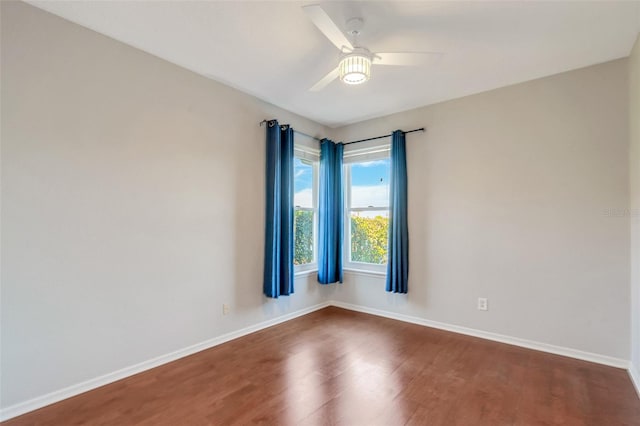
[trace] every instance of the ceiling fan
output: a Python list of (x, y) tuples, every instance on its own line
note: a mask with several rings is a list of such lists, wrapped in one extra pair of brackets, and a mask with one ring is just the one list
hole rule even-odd
[(346, 23), (347, 32), (352, 38), (353, 44), (319, 5), (303, 6), (304, 12), (317, 27), (341, 52), (339, 64), (308, 90), (313, 91), (319, 91), (338, 78), (345, 83), (351, 85), (364, 83), (370, 78), (372, 65), (417, 66), (424, 62), (425, 55), (440, 57), (444, 53), (434, 52), (396, 52), (374, 53), (365, 47), (357, 45), (357, 37), (361, 34), (364, 23), (363, 19), (356, 17), (349, 19)]

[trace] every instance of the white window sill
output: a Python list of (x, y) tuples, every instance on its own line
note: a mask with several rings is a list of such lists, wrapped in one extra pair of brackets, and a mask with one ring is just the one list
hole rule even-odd
[(294, 273), (294, 277), (305, 277), (313, 274), (317, 274), (317, 269), (308, 269), (310, 270), (295, 271)]
[[(366, 270), (350, 268), (344, 268), (343, 272), (347, 274), (354, 275), (365, 276), (379, 278), (386, 278), (386, 272), (382, 272)], [(317, 269), (313, 269), (311, 270), (306, 270), (294, 272), (294, 277), (299, 278), (308, 276), (313, 274), (317, 274)]]
[(380, 278), (385, 278), (386, 276), (386, 272), (359, 269), (349, 268), (344, 268), (344, 272), (348, 274), (364, 276)]

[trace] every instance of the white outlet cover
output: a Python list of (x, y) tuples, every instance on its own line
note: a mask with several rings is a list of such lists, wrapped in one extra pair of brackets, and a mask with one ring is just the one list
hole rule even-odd
[(478, 298), (477, 306), (478, 310), (484, 310), (484, 311), (488, 310), (488, 299), (486, 298)]

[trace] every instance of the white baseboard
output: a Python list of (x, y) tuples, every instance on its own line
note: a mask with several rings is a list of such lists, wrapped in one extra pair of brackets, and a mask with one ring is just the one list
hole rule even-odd
[(448, 324), (416, 317), (376, 309), (337, 301), (331, 301), (330, 304), (337, 307), (360, 312), (430, 327), (499, 342), (522, 347), (578, 359), (625, 369), (630, 369), (630, 364), (628, 360), (621, 359), (559, 346), (494, 333), (460, 326)]
[(287, 321), (295, 318), (329, 306), (329, 301), (293, 312), (204, 341), (194, 345), (118, 370), (68, 387), (10, 406), (0, 410), (0, 421), (4, 421), (91, 390), (176, 360), (249, 334)]
[(640, 399), (640, 373), (637, 367), (631, 362), (630, 361), (628, 372), (632, 382), (634, 385), (637, 394)]

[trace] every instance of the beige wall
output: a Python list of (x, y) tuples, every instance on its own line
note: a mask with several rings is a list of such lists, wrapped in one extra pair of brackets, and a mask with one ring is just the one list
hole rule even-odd
[[(409, 191), (410, 272), (408, 296), (385, 294), (384, 280), (349, 274), (343, 286), (335, 288), (332, 299), (363, 306), (623, 359), (629, 358), (629, 276), (628, 157), (628, 112), (627, 59), (623, 59), (344, 127), (334, 134), (337, 140), (351, 140), (387, 133), (392, 130), (426, 127), (428, 132), (410, 134), (407, 139)], [(489, 312), (476, 310), (477, 297), (489, 297)], [(606, 216), (607, 209), (613, 209), (613, 217)]]
[[(2, 132), (1, 407), (7, 407), (244, 327), (332, 299), (626, 359), (629, 355), (629, 216), (615, 216), (628, 207), (627, 61), (621, 60), (338, 129), (324, 127), (22, 3), (0, 2), (2, 47)], [(312, 277), (297, 280), (295, 296), (274, 301), (261, 297), (264, 205), (264, 131), (256, 123), (274, 116), (307, 133), (352, 139), (378, 135), (397, 128), (428, 127), (427, 133), (409, 135), (411, 264), (409, 296), (386, 295), (382, 280), (349, 274), (343, 286), (319, 286)], [(478, 312), (474, 303), (479, 296), (489, 297), (490, 311)], [(221, 305), (228, 302), (233, 312), (223, 318)]]
[[(5, 407), (198, 343), (213, 337), (325, 301), (324, 290), (311, 279), (297, 281), (295, 296), (274, 301), (262, 297), (264, 181), (264, 129), (257, 126), (260, 119), (276, 117), (308, 133), (322, 135), (326, 128), (25, 4), (2, 1), (2, 286), (1, 405)], [(231, 315), (221, 316), (224, 302), (231, 304)]]
[(631, 219), (631, 336), (631, 359), (637, 386), (640, 394), (640, 35), (629, 57), (629, 87), (630, 101), (629, 106), (630, 128), (630, 187)]

